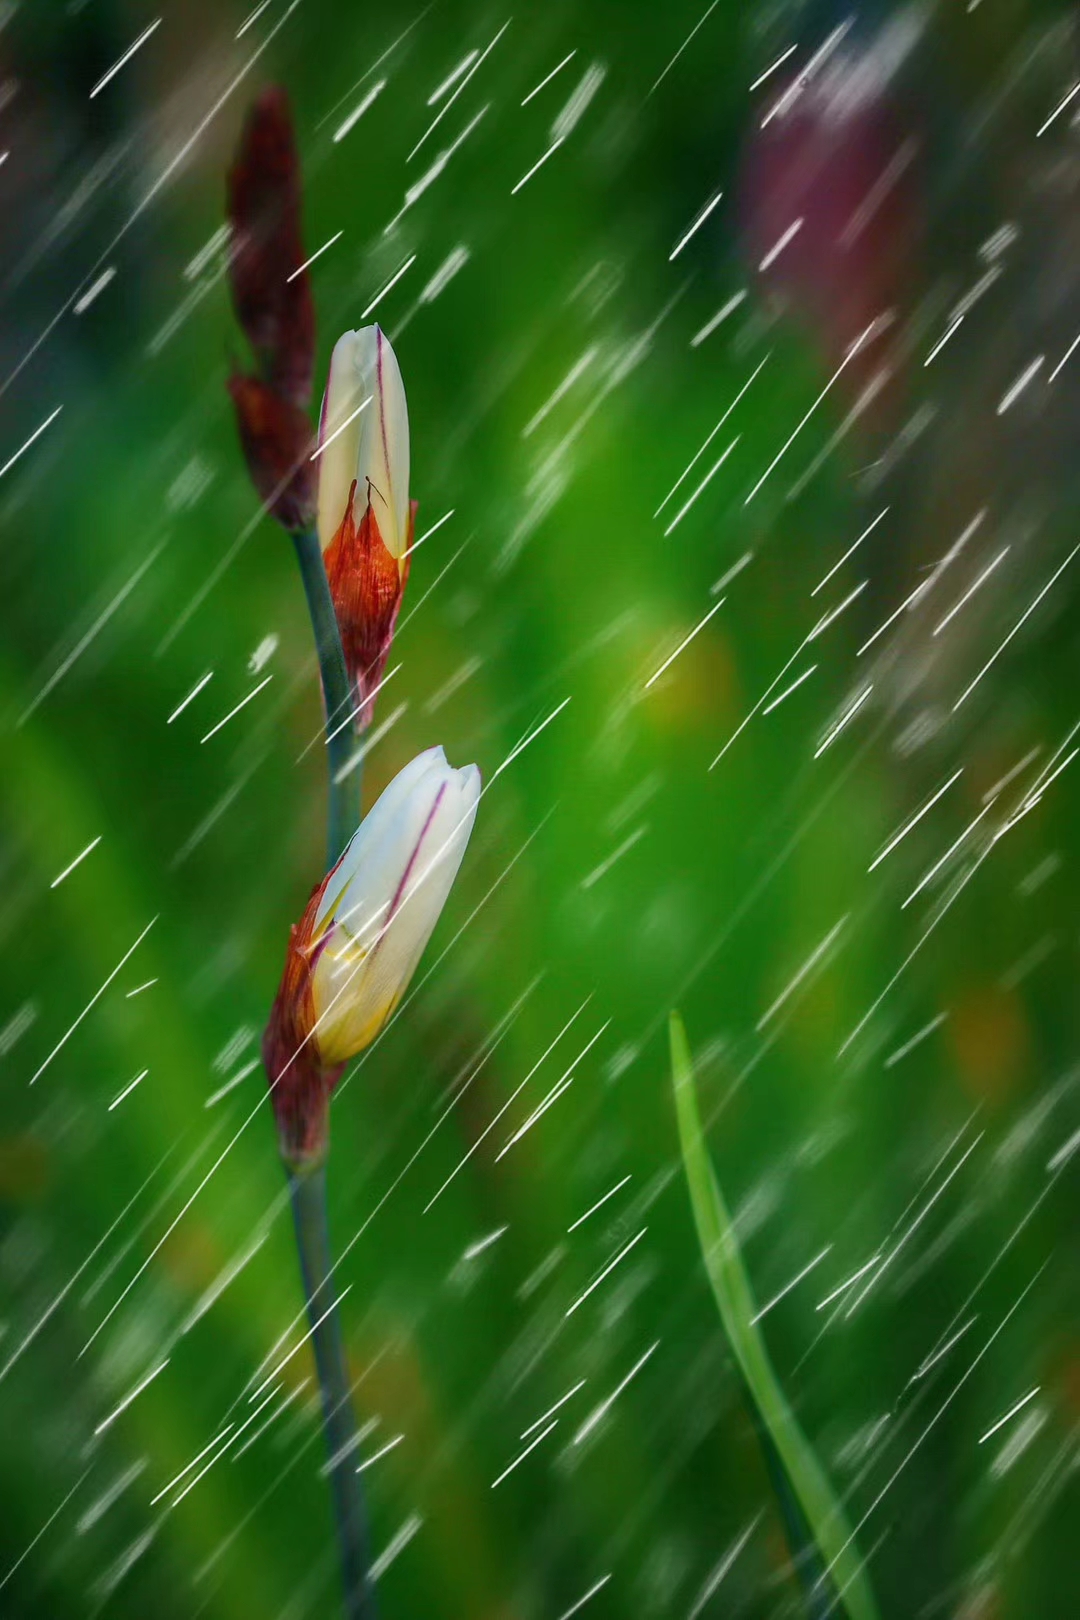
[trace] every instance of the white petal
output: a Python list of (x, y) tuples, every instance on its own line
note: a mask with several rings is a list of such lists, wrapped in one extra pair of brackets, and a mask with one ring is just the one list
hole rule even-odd
[(356, 466), (358, 516), (364, 511), (370, 479), (371, 502), (384, 544), (394, 557), (401, 558), (407, 546), (409, 493), (410, 449), (406, 397), (400, 369), (390, 343), (376, 324), (357, 331), (358, 353), (367, 392), (372, 395), (372, 404), (361, 416), (363, 427)]
[[(316, 913), (316, 928), (331, 913), (346, 909), (353, 913), (363, 906), (363, 889), (372, 892), (371, 911), (394, 895), (407, 859), (432, 803), (441, 777), (450, 770), (442, 746), (435, 746), (416, 756), (392, 779), (351, 838), (327, 884)], [(428, 775), (438, 779), (426, 794), (420, 789)], [(351, 884), (353, 891), (343, 903), (343, 896)], [(356, 935), (359, 926), (350, 925), (350, 931)]]
[(431, 811), (399, 893), (392, 902), (390, 919), (382, 923), (370, 966), (368, 992), (377, 999), (392, 992), (394, 1004), (407, 985), (440, 916), (462, 860), (474, 824), (480, 791), (480, 774), (474, 765), (449, 774)]
[(372, 411), (374, 402), (355, 414), (369, 392), (364, 390), (363, 349), (360, 332), (348, 331), (337, 342), (333, 351), (320, 415), (319, 442), (320, 449), (318, 487), (318, 530), (321, 547), (325, 551), (331, 543), (345, 513), (351, 484), (356, 477), (365, 417)]
[(333, 928), (318, 961), (314, 981), (318, 1046), (325, 1063), (345, 1062), (373, 1039), (401, 999), (442, 910), (468, 844), (480, 793), (480, 775), (475, 766), (452, 770), (439, 748), (418, 757), (390, 784), (352, 841), (325, 895), (319, 916), (332, 914)]

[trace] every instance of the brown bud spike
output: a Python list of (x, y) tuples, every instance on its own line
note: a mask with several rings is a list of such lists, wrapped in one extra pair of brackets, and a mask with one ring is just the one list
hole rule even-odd
[(272, 86), (263, 91), (248, 114), (227, 183), (227, 214), (232, 230), (230, 281), (236, 315), (255, 353), (262, 379), (296, 406), (306, 406), (310, 400), (314, 365), (315, 317), (308, 271), (300, 269), (305, 259), (301, 231), (301, 176), (288, 99), (282, 87)]

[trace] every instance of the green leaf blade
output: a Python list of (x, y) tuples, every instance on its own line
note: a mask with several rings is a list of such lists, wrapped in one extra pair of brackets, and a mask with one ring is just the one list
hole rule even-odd
[(672, 1012), (669, 1026), (672, 1072), (681, 1150), (700, 1247), (725, 1334), (751, 1401), (781, 1465), (837, 1598), (852, 1620), (880, 1620), (878, 1608), (855, 1539), (855, 1533), (815, 1453), (790, 1408), (771, 1363), (765, 1343), (753, 1320), (756, 1310), (750, 1283), (740, 1254), (735, 1229), (710, 1160), (702, 1128), (689, 1046), (681, 1017)]

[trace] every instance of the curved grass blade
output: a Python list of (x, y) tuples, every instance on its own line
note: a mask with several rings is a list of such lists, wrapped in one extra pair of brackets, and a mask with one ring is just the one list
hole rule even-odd
[(832, 1581), (825, 1573), (823, 1561), (792, 1488), (776, 1448), (750, 1393), (744, 1384), (744, 1395), (758, 1440), (763, 1452), (770, 1482), (776, 1496), (784, 1526), (793, 1568), (802, 1588), (806, 1606), (807, 1620), (828, 1620), (836, 1611), (836, 1601)]
[[(669, 1025), (672, 1071), (681, 1149), (700, 1246), (725, 1333), (761, 1429), (771, 1473), (775, 1464), (781, 1477), (774, 1477), (789, 1535), (801, 1541), (799, 1529), (813, 1541), (791, 1547), (796, 1568), (805, 1574), (812, 1571), (812, 1613), (840, 1604), (852, 1620), (879, 1620), (879, 1612), (848, 1518), (783, 1394), (761, 1334), (754, 1324), (755, 1304), (731, 1219), (709, 1157), (702, 1130), (689, 1048), (681, 1017), (672, 1012)], [(828, 1602), (822, 1605), (822, 1580), (828, 1582)], [(785, 1500), (785, 1485), (794, 1501)]]

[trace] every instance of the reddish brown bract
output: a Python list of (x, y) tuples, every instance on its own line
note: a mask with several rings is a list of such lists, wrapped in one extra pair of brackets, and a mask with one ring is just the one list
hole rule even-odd
[(314, 440), (307, 414), (257, 378), (234, 372), (228, 384), (235, 406), (241, 442), (250, 475), (262, 502), (277, 520), (289, 531), (313, 527), (316, 518), (317, 477), (311, 456)]
[(318, 1052), (312, 978), (322, 942), (313, 945), (316, 912), (328, 879), (324, 878), (313, 892), (299, 924), (292, 926), (283, 974), (263, 1038), (262, 1051), (283, 1159), (294, 1169), (309, 1167), (324, 1158), (328, 1143), (328, 1113), (330, 1096), (343, 1071), (341, 1066), (328, 1069), (323, 1066)]
[(410, 504), (407, 546), (400, 564), (383, 542), (370, 501), (358, 526), (354, 519), (355, 482), (341, 524), (323, 557), (341, 636), (346, 665), (354, 690), (357, 722), (361, 730), (369, 723), (373, 708), (373, 696), (382, 678), (409, 572), (416, 503)]

